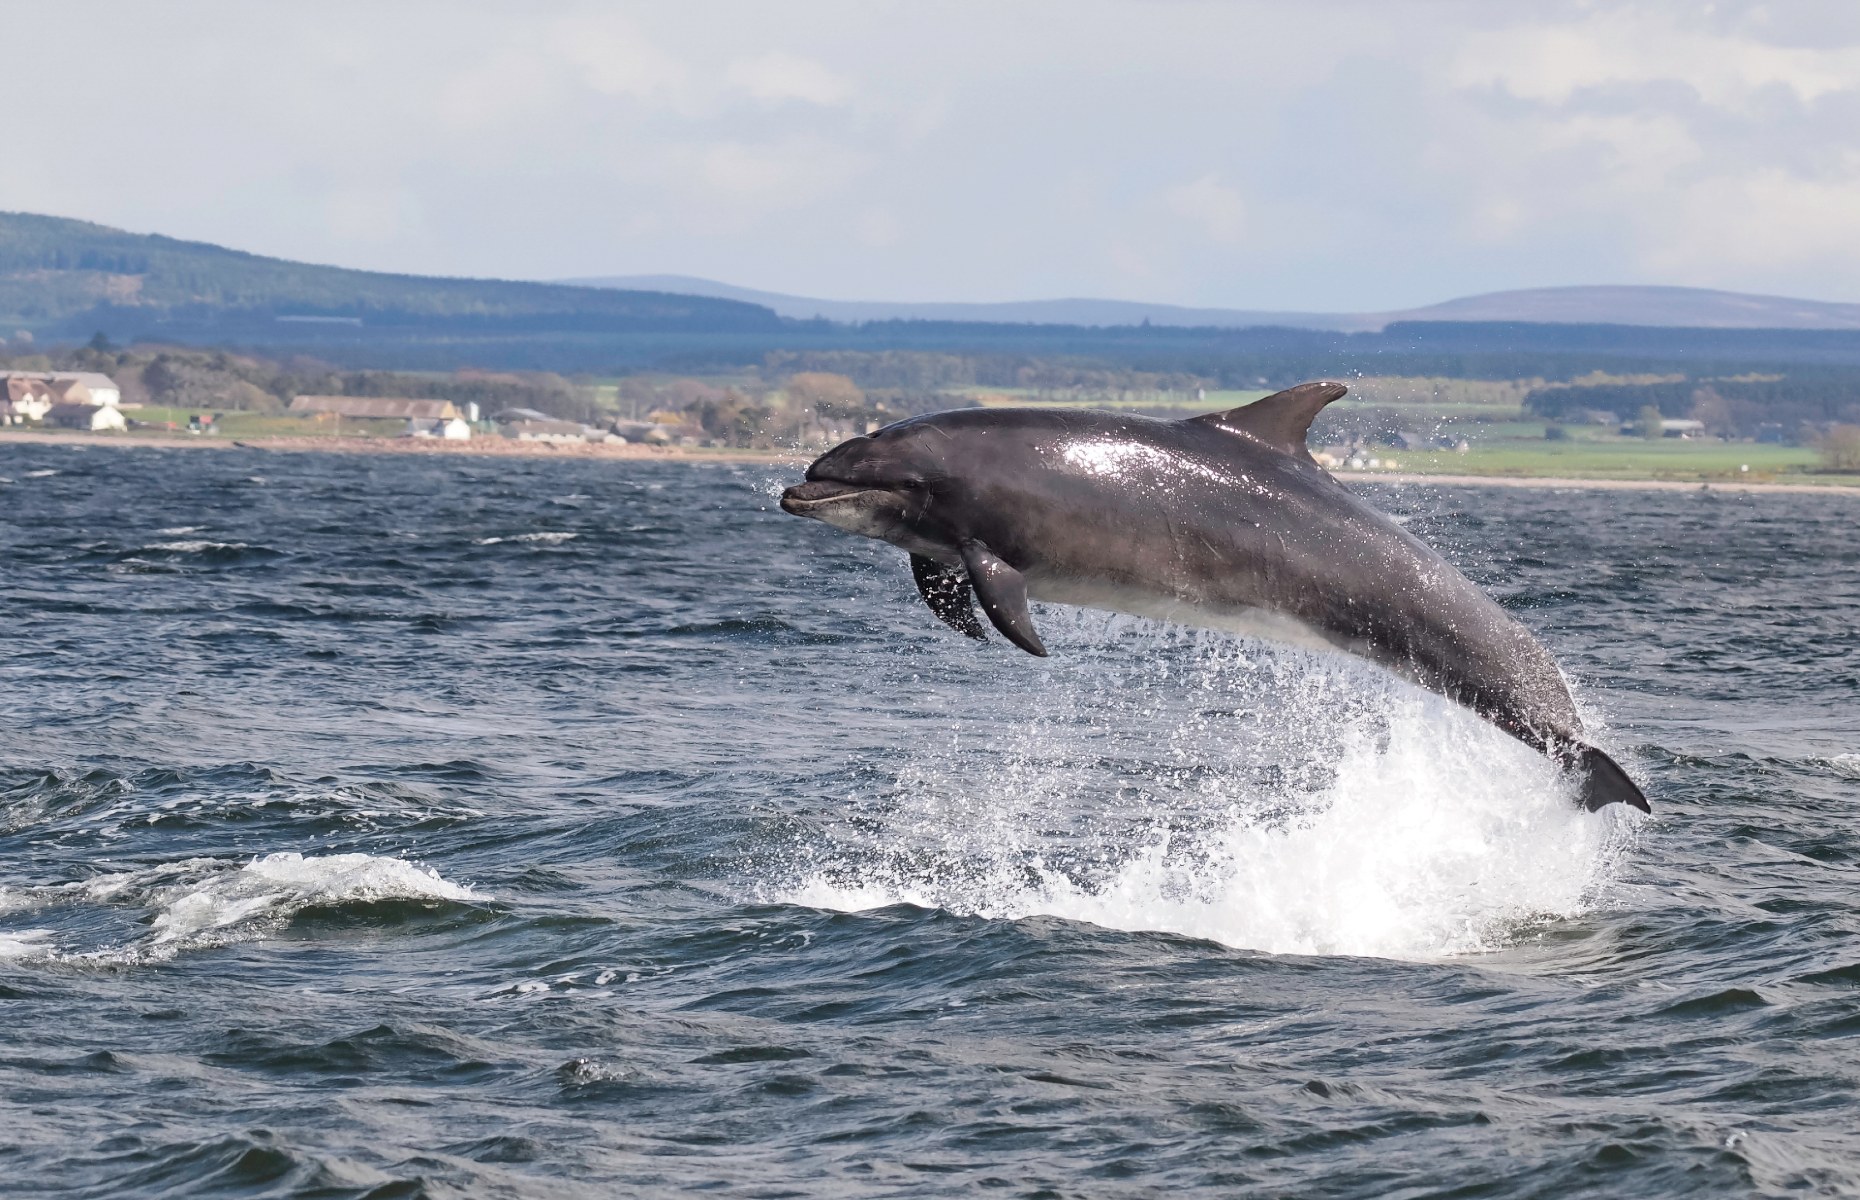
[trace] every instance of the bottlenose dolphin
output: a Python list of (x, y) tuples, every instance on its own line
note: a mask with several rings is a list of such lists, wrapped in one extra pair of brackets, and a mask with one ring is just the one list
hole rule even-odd
[(1178, 421), (1087, 410), (989, 408), (913, 417), (843, 443), (818, 458), (781, 498), (783, 510), (906, 549), (922, 597), (936, 617), (972, 638), (986, 638), (971, 598), (1004, 637), (1032, 655), (1047, 654), (1028, 609), (1029, 598), (1135, 614), (1359, 655), (1465, 707), (1578, 774), (1582, 803), (1592, 811), (1619, 800), (1648, 812), (1645, 796), (1615, 761), (1583, 740), (1583, 724), (1555, 662), (1529, 631), (1431, 548), (1341, 485), (1310, 456), (1304, 439), (1319, 410), (1348, 391), (1341, 383), (1314, 381), (1237, 408)]

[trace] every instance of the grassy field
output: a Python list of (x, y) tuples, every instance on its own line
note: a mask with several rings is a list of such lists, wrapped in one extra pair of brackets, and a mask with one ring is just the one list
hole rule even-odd
[[(405, 420), (365, 420), (346, 418), (339, 420), (320, 420), (283, 414), (230, 411), (221, 413), (217, 436), (226, 437), (301, 436), (357, 436), (394, 437), (406, 432)], [(155, 427), (155, 431), (167, 433), (171, 423), (175, 432), (186, 433), (189, 418), (201, 414), (203, 410), (146, 405), (140, 408), (123, 410), (127, 419), (146, 423)]]
[[(1519, 409), (1477, 402), (1478, 397), (1466, 396), (1440, 403), (1404, 405), (1401, 426), (1430, 438), (1442, 435), (1468, 441), (1468, 451), (1370, 446), (1359, 452), (1381, 462), (1380, 470), (1405, 473), (1520, 478), (1780, 483), (1860, 487), (1860, 475), (1821, 471), (1818, 453), (1811, 447), (1670, 438), (1651, 440), (1619, 435), (1612, 427), (1565, 426), (1559, 439), (1546, 438), (1547, 424), (1540, 419), (1524, 419)], [(281, 414), (224, 412), (215, 439), (369, 437), (392, 440), (405, 432), (403, 420), (317, 420)], [(1139, 409), (1157, 410), (1164, 406), (1156, 395), (1110, 404), (1088, 398), (1046, 399), (1026, 389), (970, 389), (984, 404)], [(150, 427), (126, 435), (186, 435), (187, 421), (197, 410), (149, 406), (125, 411), (125, 415)], [(1264, 392), (1228, 390), (1208, 393), (1205, 400), (1182, 411), (1216, 411), (1252, 402)], [(1320, 425), (1311, 438), (1314, 451), (1336, 446), (1344, 434)], [(1346, 411), (1353, 403), (1346, 398), (1332, 408)], [(1339, 470), (1354, 478), (1360, 472)]]
[(1388, 451), (1403, 472), (1521, 477), (1666, 480), (1710, 482), (1786, 482), (1860, 486), (1860, 476), (1820, 473), (1816, 451), (1805, 447), (1667, 439), (1657, 442), (1623, 439), (1557, 442), (1502, 439), (1474, 445), (1466, 454), (1449, 451)]
[[(1516, 404), (1469, 391), (1438, 402), (1391, 404), (1388, 400), (1345, 398), (1326, 410), (1338, 414), (1399, 407), (1406, 426), (1431, 438), (1443, 434), (1469, 441), (1469, 451), (1372, 448), (1364, 453), (1405, 473), (1514, 477), (1717, 482), (1776, 482), (1860, 486), (1860, 476), (1822, 473), (1816, 451), (1810, 447), (1670, 438), (1651, 440), (1619, 435), (1612, 427), (1565, 426), (1560, 440), (1546, 438), (1547, 422), (1526, 416)], [(1183, 405), (1179, 393), (1109, 403), (1096, 397), (1044, 398), (1030, 389), (974, 389), (968, 392), (986, 406), (1074, 407), (1212, 412), (1249, 403), (1268, 393), (1261, 391), (1208, 391), (1204, 400)], [(1342, 436), (1321, 424), (1311, 437), (1314, 450)]]

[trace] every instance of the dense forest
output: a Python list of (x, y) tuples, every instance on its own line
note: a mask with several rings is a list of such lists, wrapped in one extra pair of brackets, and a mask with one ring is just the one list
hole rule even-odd
[(1785, 375), (1700, 376), (1642, 382), (1615, 382), (1549, 386), (1530, 391), (1524, 402), (1527, 412), (1557, 421), (1626, 420), (1652, 406), (1665, 418), (1699, 419), (1709, 434), (1727, 437), (1767, 437), (1789, 441), (1810, 440), (1814, 431), (1833, 423), (1860, 424), (1860, 369), (1798, 368)]

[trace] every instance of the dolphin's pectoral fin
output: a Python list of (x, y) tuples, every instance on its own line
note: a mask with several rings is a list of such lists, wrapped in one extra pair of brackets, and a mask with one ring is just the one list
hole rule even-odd
[(1598, 811), (1611, 803), (1622, 802), (1643, 812), (1651, 812), (1649, 803), (1641, 790), (1618, 763), (1600, 749), (1577, 742), (1567, 742), (1553, 748), (1552, 754), (1576, 774), (1579, 783), (1581, 804), (1590, 812)]
[(946, 565), (921, 555), (910, 554), (912, 573), (921, 596), (934, 615), (955, 630), (977, 640), (986, 640), (986, 634), (974, 611), (970, 582), (962, 569)]
[(1347, 393), (1347, 385), (1326, 381), (1306, 383), (1264, 397), (1250, 404), (1222, 412), (1208, 414), (1188, 419), (1193, 422), (1244, 435), (1295, 457), (1309, 458), (1306, 439), (1311, 424), (1324, 407)]
[(1036, 631), (1029, 611), (1025, 577), (978, 541), (970, 540), (962, 543), (960, 549), (970, 583), (987, 616), (1002, 635), (1028, 653), (1044, 658), (1048, 653)]

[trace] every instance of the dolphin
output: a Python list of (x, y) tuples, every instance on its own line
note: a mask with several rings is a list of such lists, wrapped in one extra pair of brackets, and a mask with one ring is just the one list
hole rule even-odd
[(1333, 479), (1309, 454), (1305, 439), (1316, 414), (1348, 391), (1342, 383), (1312, 381), (1230, 410), (1174, 421), (1104, 411), (984, 407), (913, 417), (844, 442), (815, 460), (780, 500), (784, 511), (897, 545), (909, 553), (915, 582), (932, 613), (973, 639), (986, 637), (974, 603), (1002, 636), (1031, 655), (1047, 655), (1027, 603), (1031, 599), (1109, 610), (1358, 655), (1467, 708), (1576, 774), (1581, 802), (1591, 812), (1618, 801), (1649, 812), (1647, 798), (1614, 759), (1585, 741), (1577, 708), (1553, 658), (1528, 630), (1435, 551)]

